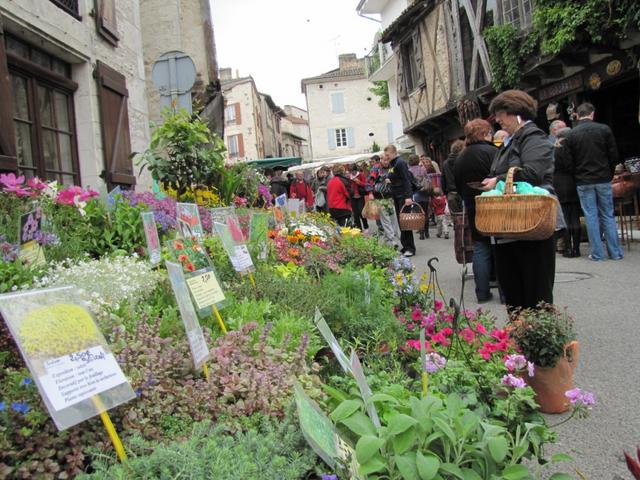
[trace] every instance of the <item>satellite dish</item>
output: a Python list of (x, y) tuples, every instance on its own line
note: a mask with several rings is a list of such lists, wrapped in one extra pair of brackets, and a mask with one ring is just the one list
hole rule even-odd
[(158, 88), (161, 98), (161, 105), (166, 106), (170, 106), (175, 109), (184, 108), (190, 113), (192, 112), (191, 103), (191, 90), (194, 84), (196, 77), (196, 68), (192, 59), (186, 53), (179, 51), (171, 51), (163, 54), (156, 61), (153, 65), (152, 70), (152, 78), (154, 85)]

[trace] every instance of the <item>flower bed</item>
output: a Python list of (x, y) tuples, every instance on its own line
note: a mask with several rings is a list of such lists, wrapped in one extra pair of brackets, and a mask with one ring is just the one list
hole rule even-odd
[[(137, 397), (109, 412), (131, 459), (129, 465), (120, 465), (97, 417), (58, 433), (4, 324), (0, 328), (0, 478), (68, 478), (82, 474), (95, 478), (144, 478), (179, 475), (184, 467), (196, 478), (349, 478), (349, 460), (326, 466), (304, 442), (292, 405), (294, 384), (299, 383), (330, 418), (338, 434), (351, 446), (361, 474), (376, 478), (534, 478), (545, 463), (543, 446), (555, 438), (539, 411), (525, 377), (535, 375), (535, 367), (524, 355), (509, 329), (498, 328), (489, 311), (462, 311), (446, 304), (437, 286), (416, 275), (410, 261), (355, 229), (337, 229), (324, 215), (308, 214), (268, 232), (264, 239), (247, 245), (253, 257), (255, 286), (244, 276), (236, 274), (218, 237), (208, 234), (199, 243), (190, 238), (178, 241), (183, 248), (162, 249), (165, 258), (176, 258), (187, 273), (213, 266), (227, 298), (220, 312), (230, 333), (223, 335), (213, 314), (200, 317), (209, 351), (208, 380), (195, 371), (179, 309), (164, 270), (147, 263), (140, 212), (153, 211), (163, 243), (175, 236), (175, 200), (149, 192), (125, 194), (109, 207), (90, 192), (73, 187), (54, 192), (54, 186), (4, 175), (0, 179), (1, 239), (0, 292), (73, 284), (80, 288)], [(24, 264), (18, 257), (17, 222), (36, 202), (47, 218), (39, 236), (48, 263), (37, 267)], [(332, 351), (313, 323), (317, 307), (345, 352), (358, 356), (374, 398), (366, 403), (355, 379), (343, 373)], [(567, 392), (567, 399), (581, 416), (596, 402), (591, 394), (578, 389)], [(200, 209), (205, 231), (210, 231), (209, 203)], [(268, 241), (267, 258), (259, 259), (263, 241)], [(371, 405), (376, 408), (380, 424), (371, 418)], [(248, 210), (243, 213), (244, 228), (252, 216)], [(529, 346), (541, 341), (528, 335)]]

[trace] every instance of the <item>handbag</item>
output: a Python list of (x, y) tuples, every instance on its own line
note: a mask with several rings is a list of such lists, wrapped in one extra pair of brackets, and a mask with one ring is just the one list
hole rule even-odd
[[(424, 230), (425, 226), (426, 215), (424, 209), (419, 204), (414, 202), (410, 205), (404, 205), (401, 209), (399, 215), (399, 224), (401, 232), (402, 231)], [(418, 208), (418, 212), (413, 211), (405, 212), (405, 208), (413, 208), (414, 206)]]
[(366, 202), (366, 203), (362, 211), (362, 216), (369, 220), (380, 220), (380, 211), (381, 207), (377, 200), (370, 200)]

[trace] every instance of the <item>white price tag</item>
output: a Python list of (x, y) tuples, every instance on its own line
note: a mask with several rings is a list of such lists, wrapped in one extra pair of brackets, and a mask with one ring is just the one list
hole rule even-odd
[(253, 268), (253, 264), (252, 259), (246, 245), (242, 244), (235, 247), (235, 255), (230, 258), (232, 264), (236, 272), (243, 272), (252, 268)]

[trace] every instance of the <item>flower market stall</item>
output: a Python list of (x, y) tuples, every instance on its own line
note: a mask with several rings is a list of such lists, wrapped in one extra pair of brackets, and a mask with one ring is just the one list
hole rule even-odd
[[(538, 479), (549, 465), (568, 460), (568, 455), (545, 456), (545, 445), (555, 440), (554, 432), (541, 413), (529, 380), (559, 360), (546, 356), (542, 368), (530, 347), (538, 340), (512, 326), (500, 329), (490, 311), (468, 311), (445, 299), (433, 276), (417, 275), (412, 262), (355, 229), (337, 227), (323, 214), (284, 215), (278, 224), (263, 194), (259, 176), (214, 169), (218, 189), (183, 184), (165, 185), (162, 192), (122, 192), (106, 203), (91, 190), (57, 185), (10, 174), (0, 174), (0, 313), (0, 478), (93, 478), (97, 479), (176, 478), (255, 479)], [(574, 387), (565, 394), (565, 406), (582, 417), (594, 403), (593, 395)], [(549, 305), (543, 319), (536, 311), (523, 315), (520, 326), (539, 320), (548, 325), (567, 317)], [(552, 473), (552, 480), (573, 478), (567, 474)], [(572, 330), (566, 326), (567, 341), (574, 340)]]

